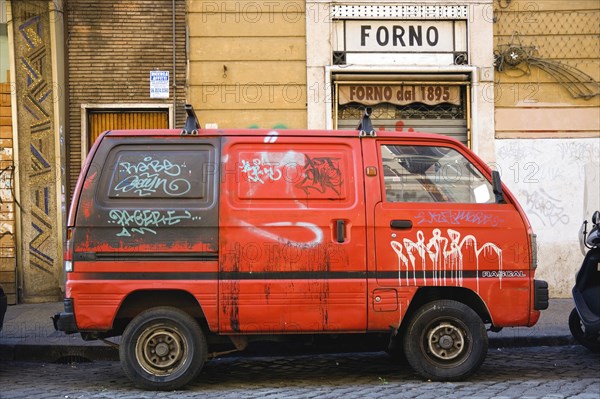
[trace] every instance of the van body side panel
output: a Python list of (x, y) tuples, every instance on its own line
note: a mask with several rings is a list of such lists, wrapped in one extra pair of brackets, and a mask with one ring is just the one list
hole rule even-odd
[(332, 140), (326, 137), (314, 138), (269, 136), (260, 142), (248, 137), (224, 137), (221, 195), (219, 269), (219, 332), (234, 333), (305, 332), (339, 331), (356, 332), (366, 330), (366, 250), (364, 194), (361, 151), (358, 139)]
[(67, 289), (74, 301), (74, 305), (77, 318), (77, 325), (80, 330), (97, 331), (105, 331), (111, 329), (118, 309), (126, 297), (130, 294), (137, 291), (147, 291), (151, 293), (159, 290), (186, 291), (193, 295), (198, 301), (201, 306), (209, 327), (214, 332), (217, 328), (217, 286), (215, 282), (217, 277), (218, 261), (177, 261), (145, 262), (136, 261), (106, 262), (81, 262), (77, 264), (77, 271), (70, 273)]
[(89, 167), (77, 205), (73, 235), (73, 272), (69, 274), (69, 287), (76, 307), (78, 328), (82, 329), (107, 328), (107, 320), (112, 322), (122, 300), (132, 291), (143, 289), (180, 289), (185, 286), (199, 300), (210, 296), (214, 299), (201, 304), (207, 316), (213, 315), (208, 324), (216, 324), (216, 266), (218, 257), (218, 188), (220, 139), (207, 137), (115, 137), (105, 135)]
[(76, 228), (80, 238), (75, 240), (75, 255), (90, 253), (100, 256), (144, 256), (148, 254), (166, 253), (172, 256), (181, 253), (187, 256), (216, 255), (218, 238), (218, 193), (217, 187), (218, 164), (215, 160), (219, 150), (219, 140), (206, 138), (201, 141), (197, 138), (152, 138), (136, 137), (118, 138), (106, 136), (89, 168), (79, 202), (76, 217)]

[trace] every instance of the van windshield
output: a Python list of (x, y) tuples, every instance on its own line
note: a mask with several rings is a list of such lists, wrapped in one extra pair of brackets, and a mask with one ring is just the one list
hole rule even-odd
[(492, 185), (472, 163), (456, 150), (447, 147), (429, 146), (415, 146), (381, 145), (381, 157), (384, 171), (385, 197), (387, 202), (443, 202), (466, 203), (494, 203)]

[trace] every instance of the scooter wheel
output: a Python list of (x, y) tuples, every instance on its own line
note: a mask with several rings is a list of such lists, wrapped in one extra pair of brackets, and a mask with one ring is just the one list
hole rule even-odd
[(584, 326), (576, 309), (573, 309), (569, 316), (569, 327), (572, 334), (576, 341), (590, 350), (596, 353), (600, 352), (600, 346), (599, 337), (590, 337), (586, 335)]

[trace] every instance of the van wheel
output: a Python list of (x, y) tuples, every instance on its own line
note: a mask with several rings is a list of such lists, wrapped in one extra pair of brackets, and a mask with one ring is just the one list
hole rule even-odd
[(178, 309), (169, 307), (158, 307), (144, 311), (133, 319), (128, 325), (124, 332), (119, 350), (120, 361), (125, 374), (140, 388), (152, 390), (173, 390), (183, 386), (195, 378), (200, 373), (207, 356), (207, 346), (205, 337), (198, 323), (188, 314)]
[(454, 381), (463, 379), (475, 372), (483, 362), (487, 353), (488, 345), (488, 339), (484, 324), (481, 319), (471, 308), (464, 304), (453, 300), (438, 300), (429, 303), (420, 308), (410, 321), (405, 332), (404, 341), (404, 349), (408, 362), (414, 370), (425, 378), (438, 381)]
[(576, 341), (590, 350), (597, 353), (600, 352), (600, 337), (597, 336), (593, 337), (586, 335), (585, 328), (578, 313), (574, 307), (570, 313), (568, 321), (570, 330), (572, 334)]

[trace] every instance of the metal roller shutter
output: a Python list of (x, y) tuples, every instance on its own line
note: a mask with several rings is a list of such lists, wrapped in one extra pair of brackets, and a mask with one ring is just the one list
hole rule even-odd
[(335, 103), (334, 110), (334, 127), (338, 129), (356, 129), (366, 106), (373, 107), (372, 119), (375, 129), (391, 131), (418, 131), (442, 134), (452, 137), (470, 146), (470, 90), (468, 74), (430, 75), (351, 74), (334, 76)]

